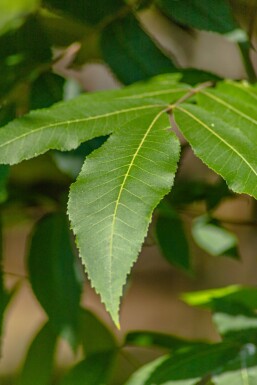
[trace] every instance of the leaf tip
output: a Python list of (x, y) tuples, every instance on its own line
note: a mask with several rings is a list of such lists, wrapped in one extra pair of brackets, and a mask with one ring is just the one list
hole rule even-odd
[[(105, 306), (107, 311), (108, 312), (110, 316), (112, 321), (117, 329), (120, 330), (121, 330), (120, 319), (119, 315), (119, 310), (120, 302), (118, 306), (119, 307), (113, 308), (115, 307), (110, 308), (105, 302), (103, 302)], [(102, 296), (101, 299), (103, 301)]]
[(118, 320), (117, 322), (116, 320), (115, 325), (120, 332), (121, 329), (120, 323)]

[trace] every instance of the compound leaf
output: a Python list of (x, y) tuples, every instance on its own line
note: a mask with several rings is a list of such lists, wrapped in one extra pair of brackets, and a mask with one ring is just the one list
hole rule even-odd
[(126, 277), (137, 257), (146, 234), (153, 210), (164, 195), (168, 193), (173, 182), (179, 156), (179, 142), (175, 135), (168, 131), (169, 123), (168, 116), (158, 109), (132, 120), (120, 130), (113, 134), (103, 146), (88, 157), (76, 182), (71, 188), (68, 209), (72, 226), (77, 238), (77, 242), (83, 262), (93, 285), (105, 304), (115, 323), (119, 324), (118, 317), (119, 303)]

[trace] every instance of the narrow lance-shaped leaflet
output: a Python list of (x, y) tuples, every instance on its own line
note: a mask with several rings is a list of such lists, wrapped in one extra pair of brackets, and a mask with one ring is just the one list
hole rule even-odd
[[(225, 179), (229, 187), (234, 191), (238, 193), (245, 193), (257, 198), (257, 161), (256, 154), (257, 132), (257, 114), (255, 108), (255, 102), (245, 99), (241, 99), (241, 106), (238, 105), (238, 101), (229, 94), (229, 88), (220, 93), (215, 90), (202, 91), (198, 94), (198, 105), (187, 104), (177, 105), (174, 109), (175, 120), (186, 139), (187, 139), (196, 155), (208, 166)], [(250, 87), (253, 93), (254, 87)]]
[(74, 149), (83, 142), (99, 136), (105, 136), (120, 128), (132, 119), (156, 107), (165, 108), (168, 102), (176, 100), (187, 92), (189, 86), (177, 83), (178, 79), (174, 74), (165, 76), (159, 76), (146, 82), (142, 82), (120, 90), (99, 92), (82, 95), (72, 100), (58, 103), (49, 108), (32, 111), (28, 114), (11, 122), (0, 129), (0, 163), (7, 164), (14, 164), (35, 157), (52, 149), (64, 151)]
[(100, 295), (102, 300), (117, 326), (119, 326), (119, 307), (122, 288), (126, 281), (127, 276), (138, 255), (151, 220), (153, 210), (157, 205), (164, 195), (168, 193), (172, 185), (179, 157), (179, 141), (173, 133), (168, 131), (170, 125), (168, 117), (164, 110), (160, 111), (159, 108), (133, 119), (120, 130), (114, 133), (103, 146), (88, 157), (76, 182), (71, 188), (68, 209), (72, 227), (76, 236), (80, 254), (93, 286)]

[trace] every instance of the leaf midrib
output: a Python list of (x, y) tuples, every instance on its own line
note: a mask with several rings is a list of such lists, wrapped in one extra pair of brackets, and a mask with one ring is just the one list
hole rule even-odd
[(157, 107), (163, 107), (163, 104), (154, 104), (150, 105), (148, 103), (147, 105), (130, 108), (121, 110), (113, 111), (113, 112), (91, 117), (88, 117), (84, 118), (65, 121), (54, 123), (39, 127), (31, 131), (26, 132), (21, 135), (15, 137), (8, 141), (1, 144), (0, 143), (0, 148), (10, 145), (10, 144), (26, 137), (34, 134), (46, 129), (53, 127), (55, 128), (64, 124), (69, 125), (75, 123), (79, 123), (86, 122), (91, 120), (95, 120), (120, 114), (128, 112), (131, 112), (139, 110)]
[[(154, 117), (154, 118), (145, 133), (137, 149), (132, 158), (131, 163), (130, 163), (127, 171), (124, 176), (124, 178), (119, 190), (114, 210), (112, 223), (111, 226), (110, 245), (109, 249), (110, 265), (110, 274), (112, 269), (113, 253), (113, 242), (115, 233), (114, 232), (116, 221), (118, 217), (117, 216), (117, 212), (121, 199), (122, 194), (124, 190), (124, 187), (128, 178), (130, 174), (130, 172), (135, 162), (135, 160), (147, 137), (153, 127), (162, 114), (165, 113), (166, 109), (161, 111)], [(109, 282), (110, 288), (112, 287), (111, 274), (109, 275), (110, 279)], [(113, 302), (112, 291), (113, 290), (110, 290), (111, 302)]]
[(235, 82), (229, 83), (231, 82), (228, 82), (229, 86), (230, 86), (240, 89), (240, 91), (241, 91), (247, 94), (248, 95), (249, 95), (255, 99), (257, 99), (257, 95), (249, 90), (246, 86), (243, 85)]
[(126, 99), (138, 99), (153, 96), (158, 96), (167, 94), (171, 94), (182, 91), (188, 91), (190, 88), (183, 87), (185, 88), (180, 87), (180, 88), (164, 90), (162, 91), (158, 91), (146, 92), (141, 94), (129, 95), (120, 97), (118, 98), (123, 100)]
[(201, 93), (208, 97), (214, 100), (220, 104), (224, 105), (225, 107), (233, 111), (240, 116), (246, 119), (256, 125), (257, 125), (257, 121), (241, 111), (221, 99), (213, 94), (212, 94), (208, 92), (204, 91)]
[[(174, 370), (178, 371), (179, 369), (192, 361), (195, 361), (196, 357), (199, 361), (202, 357), (206, 357), (207, 355), (211, 356), (212, 354), (216, 355), (217, 353), (217, 349), (222, 355), (222, 352), (227, 350), (228, 349), (232, 348), (237, 347), (237, 345), (233, 343), (221, 344), (217, 344), (216, 350), (213, 351), (213, 346), (215, 345), (209, 345), (211, 346), (205, 349), (201, 350), (197, 352), (193, 352), (191, 356), (190, 357), (186, 357), (181, 363), (181, 361), (177, 363), (177, 362), (170, 368), (171, 367), (162, 368), (162, 375), (161, 379), (165, 378), (170, 371), (171, 369), (174, 373)], [(171, 360), (169, 359), (169, 357), (167, 361)]]

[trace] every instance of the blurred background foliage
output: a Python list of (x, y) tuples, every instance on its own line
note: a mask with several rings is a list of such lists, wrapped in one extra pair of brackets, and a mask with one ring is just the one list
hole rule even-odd
[[(5, 252), (0, 252), (2, 270), (0, 274), (0, 329), (2, 333), (2, 359), (5, 363), (5, 329), (18, 292), (25, 281), (29, 281), (35, 297), (45, 313), (45, 318), (27, 350), (26, 356), (13, 373), (1, 367), (0, 379), (3, 385), (47, 385), (152, 384), (176, 383), (185, 384), (217, 384), (234, 383), (246, 370), (253, 384), (257, 377), (256, 332), (257, 289), (238, 286), (190, 294), (184, 297), (188, 305), (208, 308), (213, 314), (217, 328), (208, 334), (209, 340), (199, 332), (190, 340), (187, 335), (173, 336), (170, 328), (164, 335), (161, 314), (155, 330), (113, 332), (102, 321), (83, 303), (85, 281), (65, 213), (69, 186), (75, 179), (86, 156), (101, 145), (107, 139), (103, 137), (84, 143), (76, 150), (65, 153), (55, 151), (13, 167), (0, 166), (0, 195), (2, 232), (6, 234), (17, 223), (29, 228), (24, 273), (16, 273)], [(253, 0), (184, 0), (93, 0), (2, 0), (0, 4), (0, 126), (32, 109), (45, 108), (59, 101), (76, 97), (80, 92), (122, 86), (162, 73), (179, 72), (184, 82), (192, 84), (229, 77), (255, 82), (255, 51), (257, 3)], [(214, 277), (219, 259), (230, 258), (233, 264), (243, 264), (245, 251), (238, 243), (238, 234), (247, 227), (256, 236), (256, 206), (249, 198), (237, 197), (229, 191), (225, 183), (195, 160), (185, 141), (181, 138), (183, 149), (181, 165), (173, 190), (157, 208), (145, 245), (145, 255), (153, 245), (158, 247), (167, 263), (164, 268), (172, 268), (174, 281), (180, 276), (185, 288), (212, 287), (218, 284), (213, 279), (203, 278), (204, 263), (196, 255), (208, 253)], [(70, 361), (63, 366), (57, 360), (61, 340), (70, 346)], [(256, 280), (240, 279), (240, 271), (236, 276), (219, 282), (256, 284)], [(155, 360), (132, 375), (144, 363), (159, 356), (163, 358)], [(242, 208), (247, 207), (247, 214), (241, 215)], [(216, 55), (216, 64), (209, 63)], [(137, 326), (137, 314), (131, 314), (134, 318)]]

